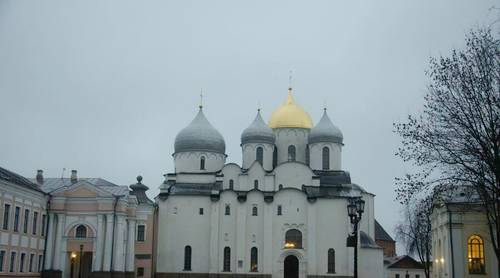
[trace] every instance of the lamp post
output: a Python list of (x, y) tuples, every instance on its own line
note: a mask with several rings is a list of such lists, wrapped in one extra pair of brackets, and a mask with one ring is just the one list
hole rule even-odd
[(71, 262), (70, 273), (70, 278), (73, 278), (74, 276), (74, 266), (75, 260), (77, 256), (77, 254), (73, 252), (71, 254), (71, 259), (70, 257)]
[(82, 263), (83, 255), (82, 257), (83, 253), (83, 245), (84, 244), (80, 245), (80, 250), (79, 265), (79, 276), (77, 277), (81, 278), (82, 276), (81, 277), (82, 271)]
[(360, 198), (351, 198), (348, 203), (347, 208), (348, 215), (350, 219), (350, 222), (353, 226), (353, 233), (348, 236), (347, 241), (347, 247), (354, 247), (354, 278), (358, 278), (357, 260), (358, 254), (358, 233), (359, 227), (358, 225), (361, 219), (362, 213), (363, 215), (364, 209), (365, 201)]

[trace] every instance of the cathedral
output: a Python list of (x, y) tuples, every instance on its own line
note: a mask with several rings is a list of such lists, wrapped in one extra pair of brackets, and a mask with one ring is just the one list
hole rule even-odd
[(306, 111), (295, 102), (290, 88), (287, 101), (273, 112), (268, 124), (263, 121), (259, 110), (253, 122), (241, 133), (242, 164), (226, 163), (225, 144), (224, 138), (205, 117), (202, 106), (190, 124), (176, 135), (173, 157), (176, 172), (167, 174), (157, 199), (159, 217), (156, 277), (301, 277), (351, 277), (353, 270), (353, 248), (346, 247), (346, 239), (352, 229), (347, 212), (349, 200), (360, 198), (366, 202), (365, 209), (360, 225), (359, 266), (360, 277), (383, 277), (383, 250), (375, 242), (374, 195), (352, 182), (349, 173), (342, 169), (343, 134), (333, 123), (325, 110), (319, 122), (315, 126)]

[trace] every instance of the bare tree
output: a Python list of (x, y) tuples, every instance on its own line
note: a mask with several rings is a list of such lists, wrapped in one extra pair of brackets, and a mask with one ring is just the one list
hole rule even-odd
[(405, 208), (406, 208), (404, 215), (404, 221), (396, 227), (397, 238), (403, 242), (406, 248), (407, 253), (411, 255), (416, 255), (423, 266), (426, 278), (430, 278), (430, 268), (432, 260), (431, 252), (432, 248), (431, 242), (432, 236), (431, 218), (432, 202), (432, 194), (415, 202), (407, 203)]
[(414, 173), (397, 179), (397, 198), (403, 205), (419, 199), (418, 194), (424, 190), (438, 186), (446, 188), (461, 186), (473, 189), (480, 198), (483, 204), (488, 221), (491, 240), (499, 265), (500, 251), (499, 241), (500, 237), (500, 156), (500, 40), (494, 37), (490, 29), (479, 29), (468, 34), (466, 38), (466, 47), (462, 50), (452, 50), (450, 56), (431, 59), (429, 75), (431, 81), (422, 113), (417, 116), (409, 116), (407, 122), (394, 124), (395, 129), (402, 139), (402, 146), (396, 154), (405, 161), (412, 163), (418, 170)]

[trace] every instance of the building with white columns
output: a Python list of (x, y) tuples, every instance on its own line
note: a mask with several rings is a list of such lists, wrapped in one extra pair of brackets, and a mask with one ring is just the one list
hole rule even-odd
[(174, 150), (175, 171), (167, 175), (157, 200), (158, 208), (158, 233), (156, 277), (330, 277), (351, 277), (353, 273), (353, 248), (346, 247), (346, 237), (352, 231), (346, 207), (350, 199), (362, 199), (367, 203), (360, 226), (361, 232), (360, 243), (357, 247), (361, 258), (359, 269), (360, 277), (383, 277), (383, 249), (375, 244), (374, 195), (352, 182), (349, 173), (342, 169), (342, 159), (343, 135), (330, 119), (325, 109), (323, 116), (315, 126), (308, 113), (295, 103), (290, 88), (286, 102), (275, 111), (266, 125), (259, 111), (253, 122), (241, 134), (241, 144), (243, 156), (242, 166), (232, 163), (226, 164), (225, 143), (223, 136), (206, 120), (202, 106), (193, 121), (176, 136)]

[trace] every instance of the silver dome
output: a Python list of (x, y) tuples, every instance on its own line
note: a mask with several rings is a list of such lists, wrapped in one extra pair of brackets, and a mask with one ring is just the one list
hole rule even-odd
[(264, 143), (275, 144), (275, 136), (271, 128), (268, 127), (262, 118), (259, 110), (253, 122), (243, 132), (241, 136), (241, 144), (252, 143)]
[(328, 142), (343, 144), (343, 135), (339, 128), (334, 125), (330, 119), (327, 114), (326, 110), (325, 108), (323, 115), (321, 119), (315, 127), (311, 129), (309, 136), (309, 143)]
[(225, 142), (222, 136), (209, 122), (206, 118), (201, 108), (200, 108), (199, 112), (190, 124), (179, 132), (175, 140), (174, 148), (176, 153), (182, 152), (201, 151), (215, 152), (225, 154)]

